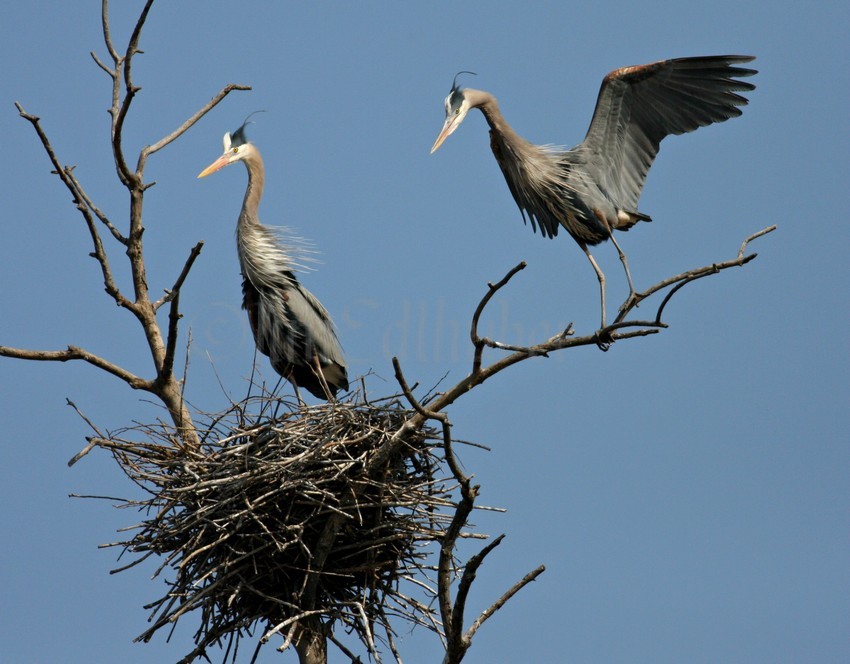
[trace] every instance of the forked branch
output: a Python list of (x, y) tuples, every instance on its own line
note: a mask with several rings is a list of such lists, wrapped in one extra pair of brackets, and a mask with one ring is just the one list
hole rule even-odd
[[(527, 574), (477, 617), (464, 632), (464, 615), (468, 596), (479, 569), (487, 555), (499, 545), (504, 536), (500, 536), (463, 564), (454, 601), (450, 593), (458, 571), (454, 558), (457, 542), (474, 507), (479, 487), (471, 485), (470, 479), (461, 469), (455, 457), (451, 443), (450, 424), (445, 409), (461, 396), (494, 375), (512, 365), (533, 357), (547, 357), (555, 351), (578, 346), (596, 345), (605, 350), (615, 341), (653, 334), (668, 326), (662, 320), (663, 309), (677, 291), (692, 281), (734, 267), (742, 266), (755, 258), (756, 254), (744, 255), (749, 242), (774, 230), (774, 225), (749, 236), (744, 240), (736, 258), (685, 272), (663, 280), (624, 303), (614, 323), (592, 334), (575, 337), (572, 322), (561, 332), (538, 344), (524, 347), (493, 340), (479, 335), (478, 330), (480, 319), (491, 300), (527, 264), (520, 262), (496, 283), (491, 283), (472, 315), (470, 338), (473, 348), (472, 370), (470, 374), (424, 406), (413, 395), (404, 376), (397, 358), (393, 358), (394, 373), (403, 393), (416, 412), (376, 456), (389, 453), (407, 430), (421, 426), (428, 420), (439, 421), (443, 427), (445, 459), (460, 487), (460, 499), (456, 505), (454, 519), (446, 531), (442, 542), (438, 566), (438, 599), (446, 641), (444, 664), (458, 664), (463, 659), (477, 630), (514, 595), (545, 571), (543, 564)], [(643, 299), (669, 288), (656, 312), (654, 320), (627, 319), (628, 315)], [(483, 356), (486, 347), (511, 353), (485, 366)]]

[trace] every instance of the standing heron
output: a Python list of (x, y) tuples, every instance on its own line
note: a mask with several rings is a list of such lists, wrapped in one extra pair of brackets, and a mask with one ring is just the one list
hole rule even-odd
[(554, 238), (562, 225), (586, 254), (599, 280), (602, 306), (602, 329), (605, 325), (605, 277), (587, 247), (612, 239), (624, 267), (630, 290), (629, 302), (637, 297), (625, 255), (614, 238), (613, 230), (627, 230), (639, 221), (652, 221), (636, 207), (646, 178), (663, 138), (672, 134), (681, 134), (740, 115), (748, 100), (736, 92), (753, 90), (755, 86), (738, 78), (753, 76), (757, 71), (736, 66), (754, 60), (752, 56), (729, 55), (672, 59), (614, 70), (604, 77), (587, 135), (580, 144), (569, 150), (549, 145), (535, 145), (521, 138), (502, 117), (496, 99), (488, 92), (458, 87), (456, 75), (450, 92), (445, 101), (446, 121), (432, 148), (431, 154), (458, 128), (471, 108), (479, 108), (489, 125), (492, 150), (523, 217), (545, 237)]
[(243, 307), (247, 312), (256, 345), (260, 352), (268, 356), (275, 371), (298, 387), (302, 387), (318, 398), (332, 399), (340, 389), (348, 389), (347, 373), (343, 354), (329, 314), (319, 301), (296, 279), (292, 255), (295, 249), (282, 244), (274, 229), (260, 224), (257, 213), (264, 186), (264, 165), (259, 151), (245, 136), (246, 121), (236, 132), (224, 134), (224, 153), (197, 176), (202, 178), (236, 162), (244, 162), (248, 172), (248, 183), (236, 230), (238, 255), (243, 281)]

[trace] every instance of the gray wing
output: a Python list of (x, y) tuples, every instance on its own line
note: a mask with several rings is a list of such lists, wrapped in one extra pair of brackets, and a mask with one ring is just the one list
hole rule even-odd
[(329, 314), (317, 299), (288, 271), (283, 271), (279, 285), (256, 288), (246, 277), (243, 281), (243, 306), (246, 310), (258, 350), (270, 358), (273, 368), (281, 375), (320, 398), (326, 398), (325, 390), (316, 374), (313, 358), (318, 358), (325, 381), (334, 395), (339, 389), (349, 389), (344, 357)]
[(312, 293), (296, 281), (293, 288), (287, 291), (287, 303), (292, 317), (303, 331), (305, 337), (304, 342), (308, 348), (313, 348), (318, 353), (323, 364), (332, 363), (345, 367), (345, 362), (342, 350), (331, 319), (329, 313)]
[(753, 56), (726, 55), (672, 59), (649, 64), (618, 69), (608, 74), (603, 80), (588, 133), (577, 149), (585, 154), (587, 172), (601, 186), (615, 204), (623, 210), (635, 211), (649, 169), (658, 151), (661, 140), (668, 135), (689, 132), (701, 127), (742, 115), (738, 107), (748, 104), (747, 99), (735, 92), (753, 90), (755, 85), (735, 79), (754, 75), (757, 71), (733, 65), (753, 61)]

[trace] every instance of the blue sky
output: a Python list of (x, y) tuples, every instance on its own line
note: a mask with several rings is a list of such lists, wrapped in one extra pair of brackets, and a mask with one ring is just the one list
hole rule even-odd
[[(196, 174), (221, 153), (221, 136), (254, 110), (265, 109), (248, 132), (265, 156), (268, 188), (259, 213), (266, 223), (287, 225), (316, 244), (322, 262), (303, 280), (334, 315), (353, 377), (367, 373), (372, 395), (395, 391), (390, 358), (398, 354), (408, 377), (425, 386), (451, 384), (469, 372), (468, 319), (486, 287), (522, 259), (530, 264), (495, 301), (483, 329), (512, 343), (539, 342), (572, 321), (580, 333), (591, 331), (598, 317), (597, 284), (587, 261), (566, 234), (545, 241), (524, 225), (489, 149), (486, 123), (475, 112), (433, 157), (427, 153), (443, 122), (442, 102), (458, 69), (475, 70), (474, 86), (495, 93), (510, 124), (531, 142), (573, 145), (584, 137), (600, 81), (613, 68), (670, 57), (724, 53), (757, 54), (757, 87), (742, 118), (664, 142), (641, 199), (641, 209), (656, 220), (620, 237), (639, 289), (688, 268), (734, 257), (744, 236), (774, 223), (778, 231), (755, 242), (756, 262), (689, 286), (668, 308), (669, 330), (650, 338), (616, 344), (606, 355), (591, 347), (522, 363), (463, 398), (449, 412), (458, 436), (488, 445), (493, 452), (465, 451), (463, 461), (482, 486), (481, 502), (506, 508), (507, 514), (475, 514), (477, 529), (507, 536), (479, 574), (470, 609), (482, 609), (527, 571), (544, 562), (548, 570), (480, 629), (467, 661), (602, 662), (844, 662), (850, 659), (848, 361), (847, 177), (848, 9), (838, 3), (742, 2), (686, 3), (235, 3), (187, 1), (153, 6), (133, 75), (141, 88), (126, 130), (129, 155), (171, 131), (228, 82), (252, 85), (253, 92), (233, 94), (186, 136), (150, 159), (145, 214), (149, 283), (153, 293), (171, 285), (195, 241), (207, 242), (182, 294), (183, 331), (192, 330), (188, 397), (209, 412), (244, 394), (254, 350), (242, 311), (233, 231), (246, 180), (241, 166), (197, 182)], [(103, 502), (70, 500), (69, 493), (129, 496), (133, 488), (105, 454), (92, 454), (69, 471), (65, 462), (85, 444), (86, 426), (64, 402), (69, 397), (95, 422), (109, 430), (162, 415), (146, 397), (88, 366), (26, 363), (3, 359), (0, 363), (0, 409), (5, 437), (2, 475), (3, 609), (0, 631), (5, 660), (17, 662), (175, 661), (190, 649), (191, 624), (179, 627), (170, 643), (132, 644), (146, 626), (144, 605), (162, 591), (149, 566), (112, 576), (116, 551), (96, 549), (139, 518)], [(108, 140), (109, 82), (87, 53), (104, 55), (97, 2), (84, 3), (6, 3), (0, 11), (0, 58), (4, 72), (3, 240), (0, 244), (0, 344), (54, 350), (76, 343), (149, 377), (148, 359), (138, 327), (105, 296), (84, 228), (28, 124), (17, 117), (13, 100), (40, 117), (63, 163), (72, 163), (91, 197), (117, 222), (126, 217), (127, 202), (111, 162)], [(406, 662), (439, 662), (440, 648), (431, 635), (402, 633), (400, 648)], [(626, 288), (615, 251), (608, 243), (593, 252), (608, 276), (611, 301)], [(113, 37), (125, 44), (140, 2), (113, 7)], [(261, 661), (296, 661), (268, 649)], [(124, 257), (111, 246), (116, 271)]]

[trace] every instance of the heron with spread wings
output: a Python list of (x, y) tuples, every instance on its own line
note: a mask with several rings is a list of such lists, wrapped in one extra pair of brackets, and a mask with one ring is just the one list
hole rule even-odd
[(629, 302), (637, 296), (625, 256), (612, 232), (628, 230), (638, 222), (652, 219), (638, 210), (638, 201), (648, 172), (658, 152), (661, 140), (669, 135), (686, 133), (742, 114), (740, 107), (749, 103), (739, 92), (752, 91), (756, 86), (740, 79), (754, 75), (757, 71), (739, 66), (755, 59), (751, 56), (729, 55), (672, 59), (614, 70), (604, 77), (587, 135), (580, 144), (569, 150), (548, 145), (535, 145), (520, 137), (506, 122), (492, 93), (458, 87), (457, 76), (445, 101), (446, 121), (432, 148), (431, 154), (456, 130), (471, 109), (479, 108), (489, 125), (492, 150), (523, 217), (545, 237), (553, 238), (563, 226), (586, 254), (600, 283), (602, 311), (601, 329), (605, 327), (605, 276), (587, 247), (612, 239), (624, 267), (630, 290)]
[(260, 152), (245, 136), (246, 122), (234, 132), (223, 135), (224, 153), (197, 176), (202, 178), (240, 160), (248, 171), (248, 183), (236, 230), (238, 255), (243, 281), (243, 307), (247, 312), (256, 345), (260, 352), (268, 356), (275, 371), (297, 387), (303, 387), (316, 397), (331, 400), (339, 390), (348, 390), (347, 372), (343, 354), (330, 316), (325, 308), (297, 279), (293, 259), (294, 247), (284, 244), (275, 230), (258, 222), (258, 207), (263, 192), (265, 172)]

